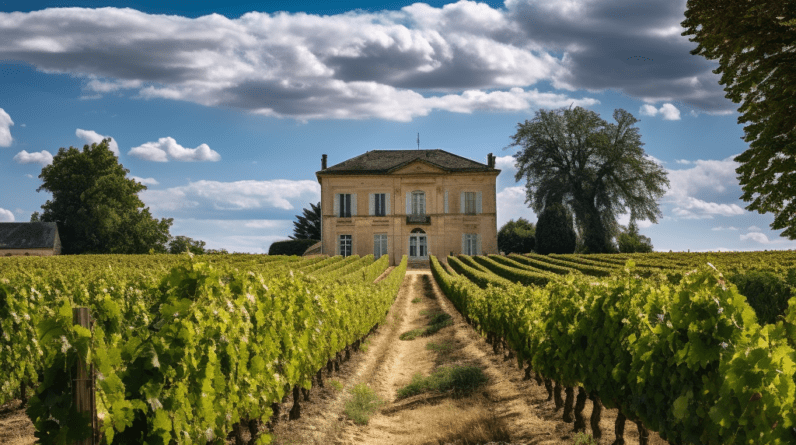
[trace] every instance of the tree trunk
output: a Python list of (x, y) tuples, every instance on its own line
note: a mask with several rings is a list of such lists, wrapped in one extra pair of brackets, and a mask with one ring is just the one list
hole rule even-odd
[(338, 352), (335, 357), (334, 361), (333, 362), (334, 366), (334, 370), (335, 372), (339, 372), (340, 368), (340, 362), (341, 356), (342, 356), (340, 352)]
[(321, 367), (316, 374), (316, 380), (320, 388), (324, 388), (323, 373), (322, 374), (323, 369)]
[(346, 347), (345, 352), (345, 356), (344, 361), (346, 361), (350, 360), (351, 356), (351, 349), (350, 347)]
[(331, 376), (334, 368), (334, 366), (331, 359), (327, 361), (327, 366), (328, 376)]
[(600, 425), (602, 406), (600, 398), (593, 392), (589, 397), (593, 404), (592, 413), (590, 420), (590, 424), (592, 431), (592, 435), (594, 438), (599, 440), (602, 436), (602, 431)]
[(554, 394), (555, 410), (556, 412), (563, 407), (564, 401), (562, 397), (562, 389), (563, 389), (559, 381), (555, 381)]
[(235, 445), (247, 445), (247, 441), (245, 440), (243, 435), (244, 429), (243, 420), (242, 420), (234, 425), (233, 424), (233, 429), (235, 440)]
[(523, 378), (524, 381), (528, 381), (532, 379), (531, 372), (532, 369), (531, 368), (530, 363), (525, 370), (525, 374)]
[(260, 421), (257, 419), (253, 419), (249, 421), (248, 426), (250, 434), (250, 438), (249, 445), (254, 445), (260, 434)]
[(24, 407), (27, 403), (27, 391), (26, 384), (23, 380), (20, 385), (20, 392), (21, 406)]
[(293, 406), (289, 414), (289, 420), (296, 420), (300, 418), (300, 400), (301, 396), (300, 393), (300, 389), (298, 385), (293, 387), (292, 395), (293, 397)]
[(537, 384), (537, 385), (541, 386), (545, 383), (544, 382), (541, 375), (537, 372), (535, 374), (535, 380)]
[(649, 432), (640, 420), (636, 420), (635, 423), (637, 427), (639, 436), (639, 445), (649, 445)]
[(625, 443), (624, 437), (624, 432), (626, 417), (620, 409), (615, 423), (615, 440), (611, 445), (624, 445)]
[(301, 388), (301, 389), (303, 396), (303, 400), (306, 401), (310, 401), (310, 391), (309, 389)]
[(550, 401), (554, 399), (554, 393), (553, 384), (551, 380), (546, 378), (544, 380), (544, 385), (546, 390), (548, 394), (546, 401)]
[(578, 387), (578, 393), (574, 409), (574, 415), (575, 419), (574, 430), (576, 432), (585, 432), (586, 426), (585, 420), (583, 416), (583, 410), (585, 407), (587, 396), (586, 391), (582, 387)]
[(573, 387), (566, 387), (565, 389), (566, 399), (565, 397), (563, 416), (563, 421), (567, 423), (572, 423), (574, 419), (573, 418), (574, 391)]

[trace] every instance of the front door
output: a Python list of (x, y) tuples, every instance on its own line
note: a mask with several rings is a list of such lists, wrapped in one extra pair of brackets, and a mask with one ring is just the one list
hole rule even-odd
[(409, 260), (427, 260), (428, 258), (427, 238), (425, 234), (411, 234), (409, 238)]

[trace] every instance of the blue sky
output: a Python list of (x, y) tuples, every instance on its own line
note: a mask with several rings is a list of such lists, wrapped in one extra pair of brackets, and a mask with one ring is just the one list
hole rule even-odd
[(308, 2), (0, 1), (0, 221), (26, 221), (50, 196), (39, 188), (38, 174), (60, 147), (79, 146), (112, 136), (121, 163), (149, 189), (139, 195), (156, 217), (174, 217), (171, 233), (205, 240), (209, 247), (244, 252), (265, 252), (271, 243), (291, 235), (294, 216), (320, 197), (315, 175), (324, 152), (332, 165), (372, 149), (414, 149), (420, 132), (421, 148), (440, 148), (484, 163), (489, 152), (498, 156), (498, 224), (520, 216), (537, 219), (524, 203), (524, 184), (514, 182), (513, 149), (505, 149), (518, 123), (533, 118), (535, 110), (577, 105), (596, 111), (609, 122), (614, 109), (623, 108), (636, 116), (645, 150), (668, 170), (671, 187), (660, 203), (663, 216), (656, 224), (641, 222), (641, 232), (651, 238), (656, 250), (755, 250), (796, 248), (769, 228), (773, 217), (745, 211), (731, 158), (746, 149), (735, 105), (725, 98), (712, 62), (688, 53), (695, 45), (679, 34), (686, 1), (508, 0), (504, 2)]

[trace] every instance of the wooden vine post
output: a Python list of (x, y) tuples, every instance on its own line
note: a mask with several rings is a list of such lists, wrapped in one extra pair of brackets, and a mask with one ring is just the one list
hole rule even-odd
[[(76, 410), (81, 413), (88, 413), (91, 420), (91, 428), (92, 434), (88, 438), (74, 442), (74, 445), (94, 445), (95, 433), (97, 429), (96, 418), (94, 372), (93, 365), (89, 366), (80, 358), (78, 362), (73, 383), (73, 402)], [(73, 325), (79, 325), (90, 330), (92, 329), (89, 308), (73, 308)]]

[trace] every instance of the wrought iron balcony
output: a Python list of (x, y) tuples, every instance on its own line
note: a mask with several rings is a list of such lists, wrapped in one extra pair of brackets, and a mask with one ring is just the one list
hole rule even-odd
[(418, 214), (411, 215), (406, 215), (406, 223), (416, 225), (431, 225), (431, 219), (430, 215)]

